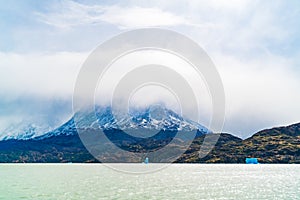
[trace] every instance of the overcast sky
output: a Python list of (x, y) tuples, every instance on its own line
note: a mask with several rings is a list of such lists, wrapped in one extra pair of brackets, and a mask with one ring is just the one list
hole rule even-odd
[(104, 41), (122, 32), (136, 28), (149, 27), (157, 27), (166, 28), (177, 31), (191, 38), (204, 48), (215, 64), (223, 81), (226, 97), (226, 118), (224, 130), (244, 138), (261, 129), (300, 122), (300, 21), (300, 3), (296, 1), (219, 1), (200, 1), (196, 0), (182, 1), (125, 1), (52, 1), (42, 1), (29, 0), (25, 1), (0, 1), (0, 131), (5, 129), (11, 125), (23, 122), (33, 122), (57, 126), (72, 115), (72, 93), (77, 75), (82, 64), (92, 50)]

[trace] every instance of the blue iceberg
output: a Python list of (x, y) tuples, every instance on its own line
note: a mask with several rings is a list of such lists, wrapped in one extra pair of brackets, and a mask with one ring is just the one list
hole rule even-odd
[(246, 160), (246, 164), (259, 164), (258, 161), (258, 159), (256, 158), (246, 158), (245, 162)]
[(144, 164), (148, 164), (149, 162), (149, 160), (147, 156), (144, 161)]

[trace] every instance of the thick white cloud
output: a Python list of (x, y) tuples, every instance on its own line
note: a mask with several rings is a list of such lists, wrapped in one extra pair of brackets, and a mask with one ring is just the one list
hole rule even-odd
[[(300, 107), (297, 105), (300, 101), (300, 95), (298, 91), (300, 87), (300, 82), (298, 74), (292, 69), (293, 63), (287, 58), (271, 56), (256, 60), (251, 61), (240, 60), (232, 56), (228, 56), (221, 54), (214, 54), (212, 57), (218, 69), (224, 85), (227, 101), (225, 131), (232, 132), (239, 136), (245, 137), (262, 128), (278, 125), (290, 124), (299, 120)], [(7, 107), (11, 101), (11, 107), (16, 106), (15, 108), (22, 109), (28, 117), (31, 110), (36, 109), (36, 115), (39, 116), (39, 111), (46, 109), (41, 106), (47, 105), (53, 99), (62, 99), (63, 103), (67, 102), (71, 103), (74, 84), (81, 65), (87, 56), (87, 53), (66, 53), (61, 53), (33, 55), (7, 54), (1, 53), (0, 57), (2, 61), (0, 65), (1, 72), (0, 77), (0, 88), (2, 101), (6, 99)], [(28, 97), (33, 98), (32, 102), (37, 105), (38, 99), (42, 102), (39, 106), (31, 106)], [(135, 63), (141, 63), (147, 59), (140, 55), (134, 58), (139, 59)], [(12, 112), (18, 120), (23, 115), (19, 112)], [(176, 63), (171, 60), (165, 60), (164, 63), (172, 63), (176, 69)], [(10, 117), (7, 119), (12, 119), (11, 113), (1, 113)], [(19, 98), (23, 99), (25, 95), (27, 100), (23, 102)], [(203, 101), (207, 103), (207, 107), (211, 106), (209, 101)], [(3, 124), (7, 124), (7, 120), (2, 119)], [(127, 59), (126, 65), (131, 65)], [(71, 111), (71, 104), (67, 110)], [(129, 61), (133, 62), (132, 55)], [(203, 104), (200, 107), (205, 108)]]
[[(15, 98), (28, 94), (43, 98), (61, 98), (69, 100), (72, 96), (73, 86), (80, 66), (89, 53), (75, 53), (85, 46), (85, 50), (91, 45), (103, 40), (103, 35), (110, 37), (112, 33), (105, 28), (127, 29), (152, 26), (167, 27), (180, 32), (189, 36), (205, 48), (216, 64), (224, 83), (227, 100), (227, 116), (224, 130), (245, 137), (263, 128), (280, 125), (285, 125), (300, 121), (299, 92), (300, 85), (299, 54), (299, 15), (294, 2), (286, 3), (282, 1), (267, 2), (263, 1), (235, 1), (234, 3), (226, 1), (200, 1), (196, 0), (182, 1), (128, 1), (112, 5), (90, 5), (69, 1), (54, 5), (46, 12), (37, 11), (35, 15), (39, 21), (48, 24), (57, 35), (48, 38), (45, 51), (60, 46), (74, 52), (64, 53), (53, 52), (48, 54), (38, 53), (30, 53), (34, 46), (28, 50), (28, 54), (12, 53), (0, 53), (0, 94), (2, 99)], [(39, 37), (28, 30), (27, 40), (38, 46)], [(105, 32), (98, 41), (99, 32)], [(93, 38), (91, 42), (85, 42)], [(19, 32), (24, 35), (20, 29)]]
[(0, 139), (4, 134), (17, 135), (19, 131), (22, 132), (24, 128), (31, 126), (36, 128), (37, 134), (41, 134), (50, 129), (58, 126), (72, 116), (72, 94), (78, 71), (87, 54), (83, 53), (62, 52), (60, 53), (43, 54), (41, 53), (22, 54), (12, 53), (0, 53), (0, 104)]
[(1, 59), (0, 68), (1, 71), (0, 76), (0, 93), (3, 98), (15, 97), (25, 95), (41, 96), (50, 98), (57, 96), (64, 97), (72, 95), (74, 84), (80, 67), (87, 55), (87, 53), (82, 53), (63, 52), (59, 53), (51, 53), (47, 54), (39, 53), (26, 54), (8, 53), (0, 53), (0, 61)]
[(300, 95), (299, 91), (300, 85), (299, 73), (292, 67), (293, 63), (286, 58), (273, 56), (267, 56), (258, 60), (240, 60), (233, 57), (221, 55), (215, 55), (215, 62), (218, 67), (225, 88), (225, 92), (227, 99), (227, 108), (226, 121), (224, 130), (231, 132), (239, 136), (246, 137), (261, 129), (276, 126), (286, 125), (299, 122), (300, 118), (300, 107), (297, 102), (300, 102)]

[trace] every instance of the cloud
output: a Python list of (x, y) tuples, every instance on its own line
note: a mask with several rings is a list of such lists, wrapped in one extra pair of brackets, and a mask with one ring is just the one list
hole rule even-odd
[[(298, 104), (300, 101), (300, 95), (298, 91), (300, 87), (300, 81), (298, 77), (298, 73), (291, 66), (295, 65), (293, 60), (280, 56), (269, 55), (264, 57), (264, 59), (251, 60), (239, 59), (234, 56), (214, 53), (212, 57), (218, 69), (224, 85), (227, 102), (226, 112), (226, 121), (224, 131), (230, 132), (242, 137), (246, 137), (263, 128), (267, 128), (273, 126), (290, 124), (299, 121), (300, 108)], [(3, 109), (0, 113), (0, 129), (13, 122), (18, 122), (30, 117), (32, 122), (41, 119), (41, 115), (48, 119), (47, 124), (54, 120), (53, 124), (57, 125), (64, 122), (71, 114), (71, 106), (74, 84), (80, 68), (89, 53), (63, 52), (59, 53), (45, 54), (28, 54), (0, 53), (1, 62), (0, 85), (1, 107), (7, 109)], [(168, 55), (153, 52), (149, 53), (143, 54), (141, 53), (129, 55), (122, 60), (116, 63), (115, 67), (124, 67), (123, 65), (130, 66), (133, 62), (136, 65), (156, 60), (163, 63), (167, 66), (182, 67), (181, 62)], [(210, 108), (210, 101), (205, 99), (200, 106), (201, 111), (207, 112), (205, 108)], [(117, 77), (121, 76), (121, 71), (117, 69), (118, 74), (112, 74), (113, 78), (106, 78), (109, 83), (115, 82)], [(140, 98), (146, 94), (141, 92), (134, 101), (143, 100), (140, 104), (155, 99), (146, 99)], [(168, 102), (169, 96), (162, 93), (159, 96)], [(192, 75), (187, 71), (181, 74), (186, 78)], [(207, 123), (207, 117), (201, 121)], [(148, 95), (152, 93), (147, 90), (145, 90)], [(192, 76), (188, 80), (193, 81)], [(153, 93), (157, 94), (157, 88)], [(52, 105), (51, 102), (58, 102)], [(209, 116), (210, 112), (205, 114)], [(66, 114), (62, 113), (66, 110)]]
[(67, 120), (72, 116), (72, 105), (71, 100), (67, 99), (61, 99), (58, 97), (51, 98), (51, 99), (40, 96), (36, 97), (23, 95), (9, 100), (5, 99), (0, 99), (0, 107), (2, 108), (0, 111), (0, 139), (8, 135), (15, 136), (23, 133), (32, 127), (35, 128), (35, 133), (39, 135), (54, 129), (59, 126)]
[(17, 135), (32, 126), (36, 128), (36, 134), (42, 134), (60, 125), (72, 116), (72, 95), (75, 81), (80, 67), (87, 55), (87, 53), (64, 52), (48, 54), (38, 53), (25, 54), (9, 53), (0, 52), (0, 71), (0, 123), (0, 138), (4, 135)]
[(295, 39), (295, 33), (300, 33), (295, 23), (299, 25), (299, 22), (296, 22), (296, 15), (291, 13), (298, 12), (290, 4), (288, 9), (282, 9), (288, 6), (279, 1), (276, 1), (272, 4), (262, 1), (239, 1), (239, 3), (235, 4), (231, 2), (216, 1), (211, 1), (205, 4), (201, 1), (190, 1), (188, 6), (184, 12), (188, 14), (190, 19), (198, 23), (208, 23), (212, 26), (202, 28), (194, 27), (189, 28), (189, 34), (201, 44), (210, 52), (214, 51), (236, 57), (237, 58), (246, 57), (251, 60), (253, 56), (257, 57), (263, 54), (285, 54), (290, 53), (295, 50), (292, 48), (291, 41)]
[[(274, 126), (291, 124), (300, 120), (299, 102), (300, 74), (299, 66), (300, 44), (299, 14), (297, 2), (275, 1), (271, 3), (264, 1), (235, 1), (234, 3), (226, 1), (200, 1), (196, 0), (182, 1), (154, 1), (127, 1), (109, 5), (101, 4), (90, 5), (68, 1), (50, 4), (44, 11), (36, 10), (32, 19), (42, 22), (35, 25), (38, 27), (19, 27), (11, 33), (17, 39), (11, 42), (12, 53), (0, 53), (0, 96), (8, 104), (25, 95), (30, 95), (42, 99), (60, 98), (65, 99), (71, 98), (74, 84), (79, 68), (91, 49), (95, 47), (98, 43), (120, 32), (120, 29), (127, 29), (152, 26), (166, 27), (185, 34), (203, 46), (216, 64), (224, 83), (227, 100), (227, 116), (224, 130), (241, 136), (246, 137), (263, 128)], [(13, 52), (19, 46), (23, 46), (22, 50), (23, 54)], [(41, 53), (31, 53), (37, 51)]]
[(95, 5), (87, 5), (78, 3), (71, 1), (65, 1), (60, 6), (59, 11), (50, 11), (50, 13), (36, 13), (40, 20), (45, 23), (51, 25), (62, 28), (67, 28), (79, 26), (84, 25), (97, 25), (107, 23), (114, 25), (120, 28), (120, 29), (131, 28), (145, 27), (162, 26), (190, 25), (190, 22), (185, 18), (181, 16), (175, 15), (173, 13), (164, 11), (156, 7), (146, 8), (135, 6), (131, 6), (123, 7), (116, 5), (109, 6)]
[(291, 124), (299, 122), (300, 116), (300, 108), (297, 103), (300, 102), (300, 93), (298, 91), (300, 87), (299, 73), (295, 72), (293, 67), (293, 62), (289, 59), (279, 56), (270, 55), (258, 60), (246, 61), (237, 59), (231, 56), (225, 56), (220, 54), (215, 56), (215, 62), (218, 68), (224, 84), (227, 103), (226, 123), (224, 129), (237, 135), (244, 138), (250, 136), (257, 131), (266, 128)]
[(63, 52), (47, 54), (45, 53), (20, 54), (14, 53), (0, 53), (0, 61), (1, 59), (0, 67), (1, 71), (0, 76), (0, 95), (4, 98), (8, 98), (26, 95), (38, 96), (42, 96), (50, 98), (53, 97), (64, 97), (71, 96), (75, 81), (80, 67), (88, 53)]

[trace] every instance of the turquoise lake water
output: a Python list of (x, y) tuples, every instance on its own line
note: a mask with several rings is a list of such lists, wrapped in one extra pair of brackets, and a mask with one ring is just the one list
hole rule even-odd
[[(90, 200), (97, 199), (186, 199), (190, 200), (195, 199), (199, 200), (204, 199), (216, 199), (220, 200), (229, 199), (285, 199), (289, 200), (294, 199), (300, 199), (300, 165), (247, 165), (241, 164), (237, 165), (227, 164), (172, 164), (156, 172), (145, 174), (130, 174), (116, 171), (102, 164), (2, 164), (0, 167), (0, 199), (10, 200), (17, 199), (53, 199), (57, 200), (78, 199), (86, 199)], [(138, 164), (127, 164), (126, 166), (132, 169), (139, 168), (151, 168), (152, 163), (148, 165)]]

